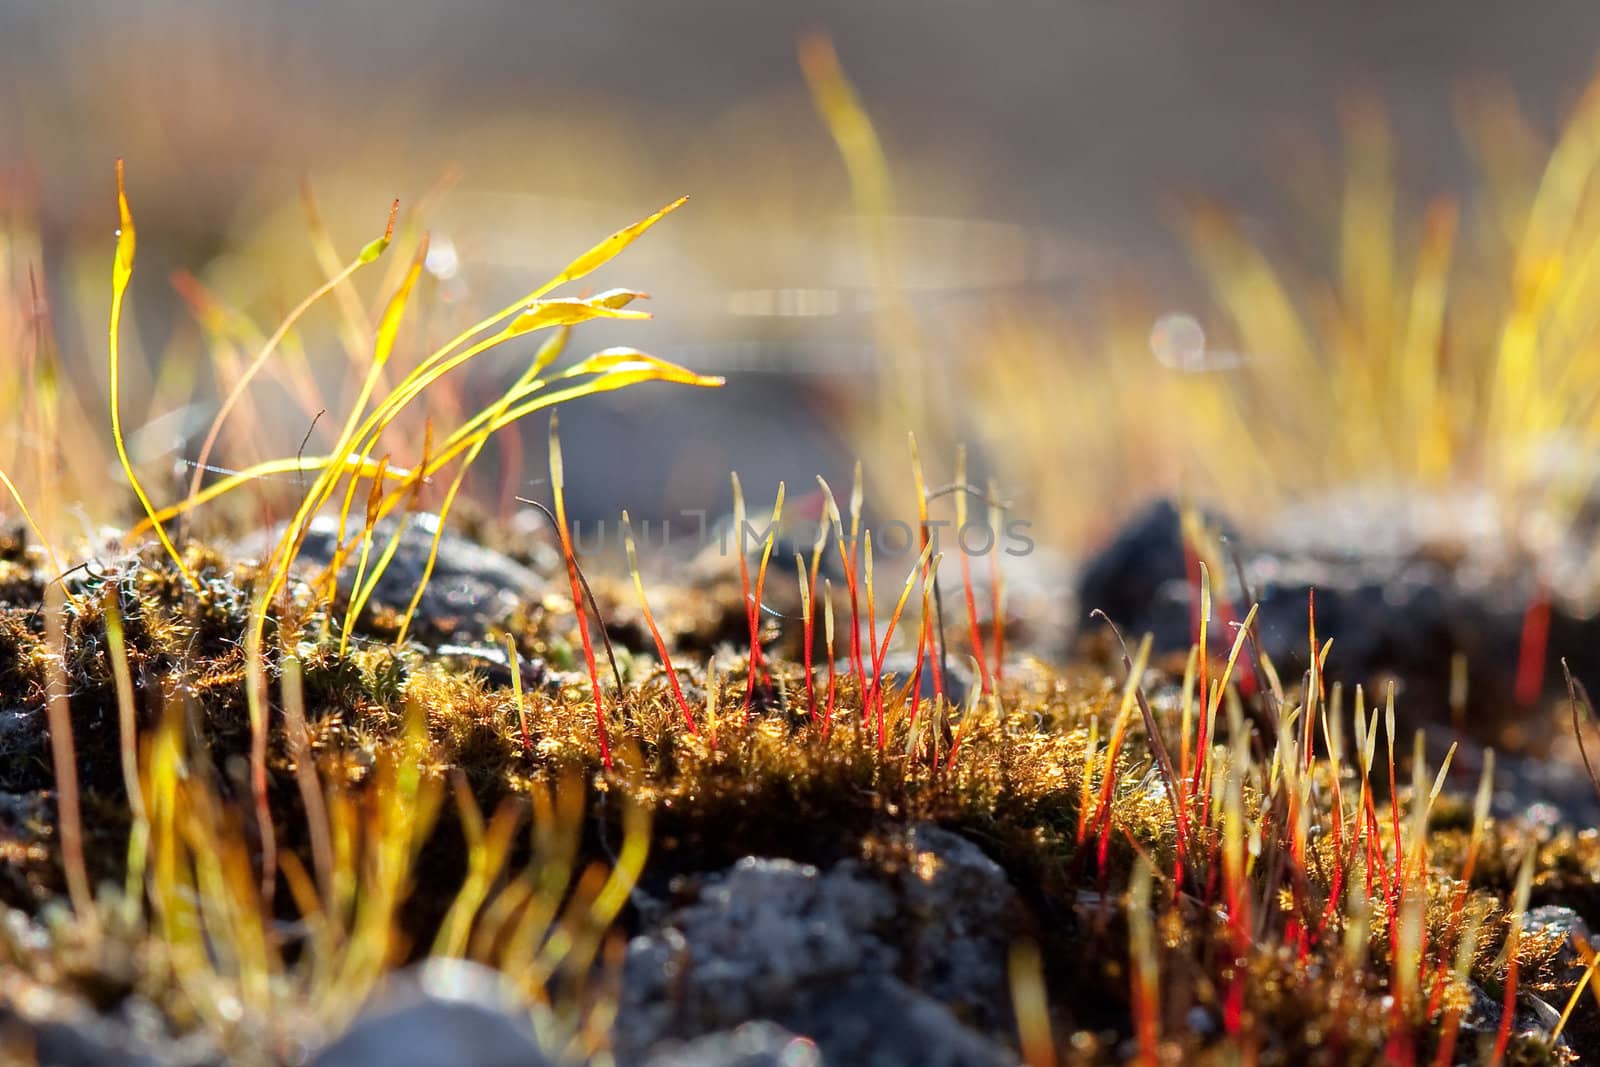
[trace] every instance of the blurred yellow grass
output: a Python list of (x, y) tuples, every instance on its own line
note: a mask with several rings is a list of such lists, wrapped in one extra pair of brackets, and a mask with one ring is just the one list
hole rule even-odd
[[(813, 94), (851, 175), (866, 250), (879, 264), (884, 380), (859, 413), (858, 442), (875, 467), (895, 451), (879, 441), (881, 427), (914, 425), (941, 455), (953, 452), (963, 435), (977, 434), (987, 459), (1048, 541), (1079, 550), (1105, 536), (1131, 505), (1155, 493), (1204, 498), (1246, 517), (1337, 486), (1374, 485), (1404, 490), (1488, 489), (1508, 513), (1534, 509), (1568, 522), (1596, 467), (1600, 407), (1600, 80), (1586, 92), (1550, 148), (1541, 144), (1507, 92), (1463, 92), (1459, 111), (1463, 135), (1479, 167), (1478, 188), (1438, 195), (1415, 210), (1396, 176), (1405, 145), (1396, 146), (1381, 101), (1360, 93), (1340, 111), (1344, 173), (1320, 266), (1294, 265), (1234, 209), (1196, 195), (1179, 200), (1175, 223), (1207, 296), (1194, 312), (1171, 317), (1159, 298), (1113, 279), (1071, 310), (1040, 300), (996, 300), (955, 339), (956, 369), (948, 374), (931, 361), (903, 289), (894, 285), (897, 246), (894, 220), (889, 166), (861, 103), (827, 45), (812, 40), (801, 51)], [(1170, 349), (1173, 318), (1192, 347)]]

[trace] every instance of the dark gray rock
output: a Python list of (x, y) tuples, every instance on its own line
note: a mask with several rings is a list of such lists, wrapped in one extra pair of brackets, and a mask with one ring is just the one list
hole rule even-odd
[(896, 883), (902, 919), (908, 931), (902, 943), (902, 975), (913, 988), (954, 1009), (958, 1015), (988, 1032), (1008, 1032), (1012, 1026), (1007, 961), (1021, 904), (1003, 869), (971, 841), (934, 825), (920, 824), (909, 828), (906, 839), (913, 857)]
[(788, 1020), (794, 1029), (812, 1036), (827, 1062), (862, 1067), (1016, 1067), (1018, 1055), (962, 1025), (942, 1003), (885, 974), (865, 974), (833, 987), (801, 1002)]
[(493, 644), (469, 645), (441, 644), (432, 650), (433, 654), (462, 668), (480, 673), (494, 686), (511, 687), (516, 679), (525, 690), (533, 691), (546, 686), (556, 686), (560, 683), (541, 658), (530, 659), (517, 653), (513, 664), (504, 646)]
[(1529, 909), (1524, 915), (1524, 931), (1532, 933), (1547, 933), (1558, 934), (1568, 941), (1574, 937), (1590, 939), (1590, 934), (1582, 917), (1573, 909), (1559, 906), (1548, 905)]
[[(1502, 1001), (1490, 996), (1477, 982), (1468, 982), (1472, 1003), (1461, 1019), (1454, 1055), (1455, 1064), (1487, 1063), (1497, 1039), (1504, 1013)], [(1523, 992), (1518, 995), (1517, 1011), (1511, 1031), (1514, 1038), (1544, 1044), (1559, 1019), (1559, 1012), (1536, 995)], [(1570, 1053), (1572, 1049), (1564, 1033), (1556, 1048), (1563, 1053)]]
[(864, 970), (888, 970), (896, 960), (875, 932), (894, 916), (894, 899), (886, 888), (868, 879), (854, 864), (840, 864), (825, 875), (813, 867), (788, 861), (746, 858), (725, 873), (711, 877), (695, 902), (675, 912), (655, 931), (636, 937), (628, 948), (616, 1044), (620, 1057), (636, 1060), (663, 1038), (687, 1039), (773, 1015), (811, 986), (828, 984)]
[(50, 794), (38, 790), (24, 793), (0, 792), (0, 833), (32, 834), (36, 835), (48, 830), (54, 823), (54, 807)]
[[(509, 615), (520, 601), (540, 596), (548, 585), (535, 572), (507, 556), (465, 538), (446, 526), (430, 581), (420, 603), (413, 629), (419, 640), (447, 640), (464, 644), (482, 641), (489, 627)], [(424, 574), (438, 520), (435, 516), (421, 512), (410, 517), (393, 558), (374, 588), (371, 606), (405, 610)], [(333, 516), (318, 516), (309, 527), (296, 566), (306, 575), (327, 567), (334, 555), (338, 521)], [(397, 525), (388, 519), (376, 527), (370, 561), (376, 562)], [(255, 555), (270, 549), (280, 530), (248, 540), (237, 547)], [(358, 553), (352, 553), (340, 574), (340, 596), (348, 596), (355, 574)]]
[(811, 1039), (829, 1064), (1015, 1064), (1016, 1056), (962, 1021), (991, 1032), (1010, 1032), (1004, 961), (1017, 900), (1002, 871), (968, 841), (933, 826), (917, 826), (893, 850), (903, 861), (879, 872), (858, 861), (842, 861), (826, 871), (785, 860), (748, 858), (704, 882), (694, 899), (664, 915), (628, 946), (615, 1046), (621, 1064), (648, 1064), (664, 1042), (688, 1042), (762, 1019)]
[[(46, 846), (42, 853), (48, 855), (48, 846), (55, 833), (54, 795), (41, 789), (28, 792), (0, 792), (0, 845), (12, 859), (0, 866), (0, 899), (9, 904), (33, 908), (42, 903), (41, 894), (47, 894), (50, 875), (41, 880), (40, 875), (51, 871), (50, 861), (41, 858), (41, 846)], [(0, 760), (0, 767), (7, 765)]]
[(12, 756), (23, 750), (30, 749), (45, 732), (43, 709), (33, 708), (2, 708), (0, 712), (0, 756)]
[(1179, 512), (1173, 502), (1163, 499), (1152, 503), (1125, 523), (1112, 540), (1082, 565), (1076, 586), (1081, 611), (1078, 627), (1092, 626), (1088, 613), (1101, 610), (1130, 635), (1152, 634), (1159, 650), (1177, 650), (1188, 646), (1191, 641), (1191, 601)]
[(114, 1021), (85, 1011), (67, 1017), (53, 1016), (27, 1018), (0, 1008), (0, 1048), (10, 1053), (27, 1050), (32, 1056), (38, 1067), (159, 1067), (160, 1062), (144, 1051), (133, 1046), (125, 1030)]
[(435, 1067), (441, 1063), (462, 1067), (547, 1067), (552, 1061), (541, 1051), (528, 1010), (499, 972), (460, 960), (434, 959), (393, 976), (344, 1034), (316, 1053), (310, 1061), (311, 1067)]
[(38, 779), (37, 768), (49, 760), (46, 715), (42, 708), (0, 708), (0, 790), (18, 791), (31, 789)]
[(643, 1067), (824, 1067), (821, 1054), (811, 1039), (800, 1037), (771, 1022), (757, 1021), (744, 1024), (731, 1031), (722, 1031), (660, 1049), (651, 1054)]
[[(971, 671), (954, 657), (947, 657), (944, 667), (943, 682), (945, 699), (959, 709), (968, 698), (972, 684)], [(894, 651), (885, 655), (881, 673), (882, 685), (888, 690), (908, 684), (916, 669), (916, 654), (910, 651)], [(918, 699), (931, 700), (935, 693), (932, 664), (925, 655), (918, 685)], [(851, 675), (854, 668), (846, 656), (835, 662), (834, 669), (841, 677)], [(863, 655), (869, 677), (871, 672), (869, 657), (864, 650)]]
[(1493, 998), (1476, 982), (1468, 982), (1468, 989), (1471, 1000), (1470, 1006), (1462, 1017), (1458, 1031), (1454, 1058), (1457, 1063), (1469, 1063), (1486, 1062), (1495, 1042), (1503, 1012), (1501, 1003)]
[(0, 1007), (0, 1055), (26, 1049), (34, 1058), (21, 1060), (43, 1067), (212, 1067), (223, 1062), (222, 1056), (205, 1034), (175, 1035), (168, 1033), (158, 1010), (143, 998), (129, 997), (112, 1012), (96, 1012), (89, 1004), (69, 995), (35, 986), (30, 995), (7, 1007)]
[[(1314, 589), (1318, 640), (1334, 639), (1327, 674), (1348, 684), (1365, 683), (1380, 700), (1382, 681), (1393, 676), (1400, 684), (1397, 710), (1408, 726), (1447, 721), (1452, 657), (1464, 653), (1469, 667), (1468, 731), (1488, 742), (1512, 710), (1523, 618), (1541, 573), (1557, 571), (1555, 551), (1536, 555), (1483, 494), (1353, 490), (1303, 502), (1286, 511), (1254, 539), (1246, 539), (1226, 520), (1207, 515), (1209, 526), (1230, 540), (1260, 607), (1256, 622), (1263, 653), (1272, 660), (1286, 686), (1295, 686), (1308, 666), (1308, 597)], [(1083, 629), (1094, 628), (1086, 613), (1100, 607), (1132, 638), (1149, 631), (1159, 652), (1183, 651), (1190, 645), (1194, 591), (1188, 578), (1178, 509), (1166, 500), (1154, 503), (1124, 526), (1117, 538), (1084, 566), (1078, 584)], [(1552, 696), (1560, 684), (1557, 659), (1567, 656), (1581, 678), (1600, 666), (1600, 630), (1580, 589), (1553, 588), (1546, 689)], [(1220, 618), (1220, 598), (1226, 596), (1241, 619), (1251, 603), (1231, 559), (1211, 578), (1218, 601), (1213, 627), (1214, 655), (1223, 655), (1234, 637)]]
[[(1580, 762), (1511, 754), (1495, 752), (1495, 778), (1490, 811), (1495, 818), (1523, 820), (1539, 828), (1600, 826), (1600, 799)], [(1469, 739), (1460, 739), (1441, 729), (1430, 741), (1428, 758), (1431, 766), (1437, 766), (1450, 742), (1459, 741), (1448, 786), (1468, 812), (1484, 763), (1484, 749)]]

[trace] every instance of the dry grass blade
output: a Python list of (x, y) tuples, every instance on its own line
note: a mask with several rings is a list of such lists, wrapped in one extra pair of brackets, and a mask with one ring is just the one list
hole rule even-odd
[(97, 915), (85, 865), (76, 750), (74, 742), (66, 664), (68, 652), (65, 630), (66, 598), (60, 582), (52, 582), (45, 590), (46, 605), (45, 620), (49, 643), (46, 705), (53, 767), (56, 785), (56, 816), (70, 901), (79, 920), (92, 925)]
[(303, 675), (298, 655), (286, 655), (281, 662), (283, 700), (289, 752), (306, 818), (313, 859), (324, 912), (331, 915), (334, 908), (334, 855), (322, 784), (315, 766), (306, 714)]
[(103, 596), (102, 609), (106, 622), (107, 647), (117, 696), (119, 744), (123, 781), (132, 820), (130, 835), (126, 895), (129, 900), (143, 901), (144, 873), (150, 833), (150, 825), (139, 765), (139, 747), (136, 698), (128, 657), (120, 603), (120, 585), (107, 582)]
[(1594, 716), (1594, 708), (1585, 688), (1573, 675), (1564, 657), (1561, 662), (1568, 692), (1574, 733), (1586, 772), (1598, 796), (1600, 796), (1600, 777), (1592, 764), (1586, 745), (1579, 708), (1591, 718)]

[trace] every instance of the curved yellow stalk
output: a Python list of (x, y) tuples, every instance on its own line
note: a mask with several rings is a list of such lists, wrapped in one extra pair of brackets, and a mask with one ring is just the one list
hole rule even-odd
[[(159, 510), (131, 528), (129, 536), (135, 536), (152, 528), (154, 524), (165, 522), (262, 478), (324, 470), (334, 466), (342, 473), (353, 470), (359, 477), (374, 477), (379, 467), (378, 462), (348, 455), (341, 459), (331, 455), (265, 461), (229, 475), (202, 489), (199, 494)], [(390, 467), (384, 473), (385, 479), (404, 480), (412, 477), (412, 472), (404, 468)]]
[(125, 293), (132, 272), (136, 243), (136, 233), (125, 191), (123, 161), (119, 158), (115, 164), (120, 225), (113, 267), (112, 299), (109, 328), (109, 383), (111, 424), (115, 447), (124, 472), (161, 544), (191, 589), (198, 592), (200, 587), (197, 579), (183, 559), (155, 514), (154, 506), (136, 476), (124, 441), (120, 412), (120, 324)]
[[(490, 437), (482, 434), (469, 451), (447, 491), (438, 511), (434, 534), (423, 573), (403, 616), (395, 642), (397, 648), (403, 645), (415, 614), (435, 568), (446, 519), (464, 482), (467, 471)], [(502, 399), (482, 412), (480, 418), (489, 419), (495, 412), (503, 411), (520, 386), (535, 380), (539, 371), (560, 355), (570, 334), (570, 327), (563, 327), (545, 342), (535, 360)]]

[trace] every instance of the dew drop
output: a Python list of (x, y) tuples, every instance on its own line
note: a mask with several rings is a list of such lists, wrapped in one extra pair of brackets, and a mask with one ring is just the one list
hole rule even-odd
[(1197, 371), (1204, 366), (1206, 354), (1206, 339), (1203, 327), (1192, 315), (1174, 311), (1158, 318), (1152, 328), (1149, 341), (1152, 354), (1163, 364), (1182, 371)]

